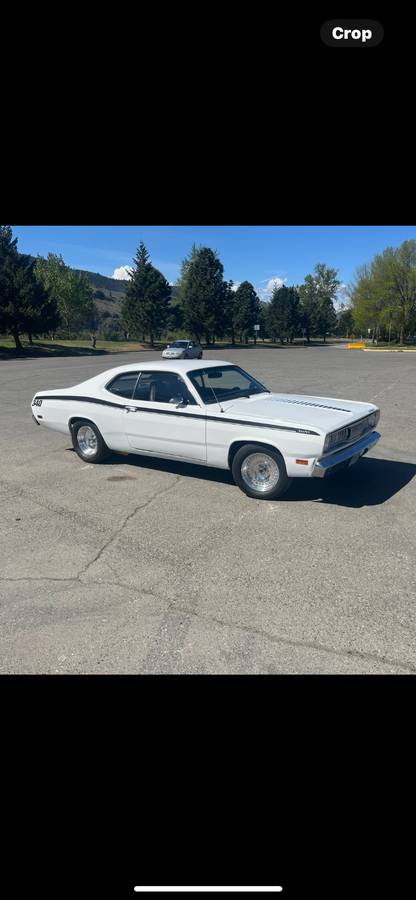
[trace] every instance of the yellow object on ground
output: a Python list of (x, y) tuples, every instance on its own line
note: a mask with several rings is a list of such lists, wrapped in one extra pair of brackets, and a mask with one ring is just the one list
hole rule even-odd
[(348, 345), (348, 349), (363, 349), (365, 348), (365, 344), (362, 342), (358, 342), (360, 343), (349, 343)]

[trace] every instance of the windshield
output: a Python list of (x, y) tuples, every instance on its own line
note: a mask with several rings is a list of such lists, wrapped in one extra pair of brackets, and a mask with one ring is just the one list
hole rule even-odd
[(195, 370), (187, 373), (191, 381), (204, 403), (207, 404), (260, 394), (265, 392), (270, 393), (264, 386), (238, 366), (225, 365), (216, 367)]
[(182, 348), (187, 346), (188, 345), (188, 341), (178, 340), (169, 345), (171, 349), (172, 348)]

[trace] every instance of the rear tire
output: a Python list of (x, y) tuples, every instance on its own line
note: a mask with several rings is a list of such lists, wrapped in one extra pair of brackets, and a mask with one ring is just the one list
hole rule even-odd
[(235, 481), (242, 491), (252, 498), (263, 500), (277, 500), (287, 491), (292, 481), (287, 475), (286, 468), (283, 458), (279, 452), (259, 444), (246, 444), (237, 451), (233, 459), (231, 470)]
[(111, 452), (107, 446), (97, 426), (87, 420), (79, 420), (71, 426), (73, 446), (77, 454), (84, 462), (91, 463), (98, 463), (102, 462), (110, 456)]
[(198, 354), (198, 359), (202, 359), (203, 354), (202, 351)]

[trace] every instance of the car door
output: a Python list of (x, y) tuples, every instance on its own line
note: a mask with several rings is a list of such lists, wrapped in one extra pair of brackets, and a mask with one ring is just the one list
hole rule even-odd
[(175, 372), (142, 370), (137, 381), (132, 400), (124, 411), (125, 431), (129, 445), (137, 450), (164, 456), (170, 456), (187, 460), (206, 462), (206, 417), (205, 410), (197, 401), (181, 377)]

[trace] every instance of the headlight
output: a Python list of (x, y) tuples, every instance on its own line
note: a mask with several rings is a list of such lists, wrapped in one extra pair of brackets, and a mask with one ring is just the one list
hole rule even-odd
[(356, 423), (353, 423), (349, 426), (334, 432), (327, 434), (325, 439), (323, 451), (325, 453), (330, 451), (348, 442), (352, 443), (357, 440), (369, 430), (377, 425), (380, 417), (380, 410), (375, 410), (373, 413)]
[(343, 443), (347, 442), (350, 435), (350, 430), (347, 426), (346, 428), (331, 433), (326, 436), (324, 446), (324, 452), (328, 452), (331, 448)]
[(368, 417), (368, 421), (369, 427), (373, 427), (372, 428), (376, 426), (379, 420), (380, 416), (380, 412), (381, 411), (377, 410)]

